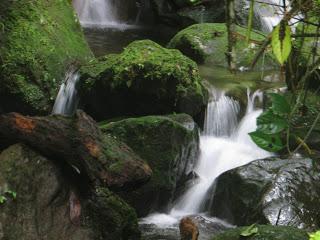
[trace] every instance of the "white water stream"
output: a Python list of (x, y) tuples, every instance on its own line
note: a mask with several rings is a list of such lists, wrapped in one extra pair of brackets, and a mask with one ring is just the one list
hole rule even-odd
[(73, 5), (78, 15), (80, 22), (83, 27), (92, 28), (109, 28), (122, 29), (135, 28), (138, 26), (127, 24), (121, 21), (119, 16), (117, 7), (113, 4), (112, 0), (73, 0)]
[[(255, 4), (254, 12), (260, 20), (262, 25), (262, 29), (261, 30), (265, 32), (271, 32), (276, 25), (278, 25), (282, 18), (283, 18), (284, 12), (283, 4), (284, 2), (283, 0), (261, 0)], [(290, 7), (289, 0), (285, 0), (285, 4), (289, 9)]]
[(271, 156), (271, 153), (265, 151), (256, 146), (251, 140), (248, 133), (256, 129), (256, 120), (263, 110), (256, 109), (254, 105), (255, 101), (262, 98), (262, 92), (256, 92), (253, 94), (248, 93), (248, 104), (245, 115), (242, 120), (238, 124), (239, 103), (233, 99), (227, 96), (222, 92), (218, 92), (214, 89), (211, 94), (215, 96), (208, 105), (206, 116), (205, 131), (200, 139), (200, 143), (201, 155), (195, 170), (199, 177), (198, 182), (189, 189), (175, 203), (169, 214), (153, 214), (141, 220), (141, 223), (154, 224), (160, 227), (167, 227), (178, 222), (184, 216), (198, 214), (205, 210), (203, 206), (208, 191), (218, 176), (226, 171), (246, 164), (254, 160)]
[(77, 107), (78, 103), (78, 99), (76, 86), (80, 78), (80, 74), (76, 71), (75, 70), (71, 70), (66, 73), (65, 81), (64, 79), (64, 81), (60, 87), (60, 89), (56, 98), (54, 106), (52, 112), (53, 114), (72, 115), (75, 111)]

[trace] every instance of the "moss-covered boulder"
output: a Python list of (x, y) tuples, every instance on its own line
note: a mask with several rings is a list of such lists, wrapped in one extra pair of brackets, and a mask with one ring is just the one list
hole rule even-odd
[(181, 180), (192, 171), (196, 159), (199, 151), (199, 146), (198, 129), (191, 117), (185, 114), (179, 114), (168, 116), (150, 116), (138, 118), (131, 118), (102, 125), (101, 128), (105, 134), (109, 134), (124, 142), (129, 146), (140, 156), (147, 161), (153, 172), (150, 182), (133, 191), (120, 192), (118, 193), (136, 209), (139, 215), (143, 216), (147, 214), (152, 210), (164, 210), (172, 198), (176, 189), (176, 183)]
[(309, 238), (308, 234), (306, 231), (290, 227), (277, 226), (261, 225), (254, 226), (258, 232), (254, 233), (255, 231), (250, 235), (245, 237), (240, 235), (249, 231), (245, 231), (249, 228), (247, 227), (242, 227), (229, 230), (213, 238), (212, 240), (240, 240), (244, 239), (251, 240), (308, 240)]
[[(87, 186), (73, 169), (56, 161), (51, 161), (24, 145), (18, 144), (12, 146), (5, 150), (0, 154), (0, 196), (4, 194), (7, 199), (4, 203), (0, 204), (0, 234), (1, 238), (9, 240), (19, 239), (28, 240), (38, 240), (43, 239), (54, 240), (58, 239), (65, 240), (70, 240), (74, 239), (81, 240), (113, 239), (116, 240), (129, 239), (136, 240), (140, 239), (136, 215), (133, 209), (120, 198), (106, 188), (97, 188), (94, 192), (88, 191)], [(16, 192), (16, 197), (11, 191)]]
[(291, 158), (287, 159), (271, 158), (269, 159), (258, 160), (249, 164), (226, 172), (218, 177), (213, 195), (211, 211), (213, 215), (226, 220), (231, 223), (240, 226), (256, 223), (278, 225), (293, 226), (310, 230), (317, 230), (320, 226), (320, 212), (318, 208), (320, 202), (319, 198), (320, 190), (320, 168), (319, 161), (306, 158)]
[[(195, 24), (181, 31), (169, 42), (168, 47), (179, 49), (184, 54), (198, 63), (210, 63), (219, 66), (227, 67), (227, 60), (226, 55), (228, 42), (227, 31), (225, 23), (205, 23), (201, 24)], [(265, 38), (264, 36), (255, 32), (251, 32), (251, 40), (249, 46), (246, 42), (246, 29), (238, 26), (236, 35), (237, 41), (236, 47), (237, 51), (237, 64), (239, 68), (249, 68), (254, 59), (254, 56), (258, 51), (261, 44)], [(262, 64), (262, 57), (256, 67), (260, 67), (264, 64), (265, 68), (273, 68), (275, 63), (269, 52), (269, 48)]]
[(149, 40), (132, 42), (120, 55), (109, 55), (91, 63), (85, 66), (80, 69), (81, 73), (80, 94), (82, 98), (81, 104), (85, 111), (94, 117), (95, 119), (102, 120), (115, 117), (140, 115), (165, 114), (176, 112), (184, 112), (196, 117), (204, 110), (207, 99), (207, 93), (202, 85), (197, 66), (193, 61), (182, 55), (179, 51), (166, 49), (155, 43)]
[(77, 19), (69, 1), (51, 0), (21, 0), (17, 1), (11, 0), (0, 2), (0, 107), (0, 111), (8, 112), (12, 111), (21, 112), (27, 114), (42, 114), (50, 112), (54, 101), (65, 74), (70, 65), (85, 62), (88, 58), (92, 57), (92, 53), (88, 47)]

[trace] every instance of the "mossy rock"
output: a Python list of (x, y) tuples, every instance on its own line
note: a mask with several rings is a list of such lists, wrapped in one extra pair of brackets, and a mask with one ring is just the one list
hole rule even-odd
[(185, 114), (178, 114), (167, 116), (149, 116), (137, 118), (131, 118), (112, 123), (104, 124), (100, 127), (104, 134), (109, 134), (124, 142), (149, 164), (153, 172), (150, 182), (134, 191), (119, 193), (126, 200), (135, 208), (140, 216), (144, 216), (152, 210), (164, 210), (171, 199), (176, 189), (176, 183), (190, 173), (192, 170), (199, 152), (199, 146), (198, 129), (191, 117)]
[(81, 68), (80, 93), (82, 98), (81, 103), (84, 110), (98, 120), (102, 120), (122, 116), (132, 116), (160, 114), (169, 114), (175, 112), (184, 112), (196, 117), (205, 109), (207, 98), (207, 92), (202, 85), (201, 80), (196, 63), (184, 56), (178, 50), (169, 50), (149, 40), (143, 40), (131, 43), (121, 54), (115, 55), (116, 54), (108, 55)]
[(212, 238), (212, 240), (241, 240), (245, 239), (250, 240), (306, 240), (310, 239), (306, 231), (299, 229), (291, 227), (276, 226), (262, 225), (258, 225), (254, 226), (257, 228), (257, 233), (250, 235), (246, 237), (240, 235), (249, 227), (242, 227), (229, 230)]
[[(34, 240), (43, 239), (54, 240), (58, 239), (65, 240), (96, 240), (100, 239), (129, 240), (136, 240), (140, 239), (140, 233), (138, 229), (137, 217), (135, 211), (123, 200), (118, 196), (106, 188), (97, 188), (94, 193), (88, 191), (87, 186), (79, 176), (68, 165), (64, 165), (58, 161), (50, 160), (34, 151), (30, 148), (21, 144), (17, 144), (11, 146), (0, 154), (0, 195), (9, 190), (16, 192), (16, 199), (11, 195), (6, 194), (7, 201), (0, 205), (0, 236), (8, 240), (20, 239), (27, 240)], [(76, 220), (72, 220), (74, 206), (80, 206), (79, 218)]]
[[(228, 41), (226, 23), (204, 23), (202, 24), (195, 24), (181, 31), (169, 42), (168, 47), (171, 48), (175, 48), (198, 63), (208, 63), (225, 67), (227, 66), (227, 59), (226, 57)], [(237, 42), (236, 46), (237, 54), (237, 64), (239, 68), (249, 68), (254, 59), (254, 56), (258, 51), (265, 37), (261, 34), (254, 32), (251, 33), (251, 38), (249, 46), (246, 42), (246, 29), (237, 25), (237, 34), (236, 32)], [(264, 59), (264, 64), (261, 58), (257, 65), (259, 69), (263, 64), (265, 68), (271, 68), (276, 67), (271, 53), (271, 49), (267, 49), (267, 53)]]
[(319, 160), (302, 157), (294, 157), (283, 159), (273, 157), (254, 161), (246, 165), (228, 171), (219, 176), (216, 181), (214, 190), (211, 201), (211, 214), (219, 218), (224, 219), (230, 223), (239, 226), (250, 225), (251, 223), (268, 224), (283, 226), (292, 226), (305, 229), (312, 231), (319, 229), (320, 225), (320, 213), (317, 206), (320, 204), (319, 196), (320, 192), (320, 167)]
[(8, 1), (1, 1), (0, 6), (0, 86), (0, 111), (8, 112), (15, 111), (27, 114), (45, 114), (50, 112), (54, 101), (65, 74), (70, 65), (75, 65), (85, 62), (93, 56), (85, 40), (76, 16), (69, 1), (51, 0), (24, 0), (18, 1), (10, 0)]

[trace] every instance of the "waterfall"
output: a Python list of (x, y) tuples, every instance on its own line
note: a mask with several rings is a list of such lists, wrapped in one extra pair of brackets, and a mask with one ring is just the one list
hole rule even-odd
[[(262, 27), (262, 31), (266, 32), (270, 32), (274, 29), (272, 28), (277, 25), (281, 20), (282, 19), (284, 10), (282, 6), (283, 6), (283, 0), (261, 0), (255, 4), (255, 6), (254, 10), (255, 14), (260, 20)], [(286, 5), (289, 6), (289, 0), (285, 0)]]
[(199, 177), (196, 183), (187, 190), (175, 203), (169, 214), (153, 214), (143, 220), (145, 224), (147, 222), (160, 226), (166, 226), (167, 222), (177, 222), (182, 217), (188, 215), (198, 214), (204, 211), (204, 203), (206, 199), (206, 194), (218, 176), (224, 172), (248, 163), (254, 160), (271, 156), (271, 153), (262, 150), (253, 143), (248, 134), (256, 129), (256, 119), (262, 113), (262, 109), (255, 109), (255, 100), (262, 99), (262, 94), (259, 90), (252, 94), (248, 90), (248, 103), (245, 116), (238, 124), (239, 103), (231, 98), (226, 96), (223, 92), (212, 89), (211, 94), (211, 100), (207, 108), (205, 130), (200, 139), (200, 145), (201, 155), (196, 166), (195, 171)]
[(238, 120), (238, 115), (240, 108), (239, 102), (225, 95), (224, 91), (220, 91), (213, 88), (210, 92), (210, 100), (207, 107), (206, 111), (204, 129), (204, 135), (209, 136), (229, 136), (233, 133), (237, 126)]
[(52, 112), (54, 114), (72, 115), (75, 111), (77, 107), (78, 103), (78, 98), (77, 93), (76, 86), (80, 78), (80, 75), (77, 70), (76, 72), (73, 68), (66, 73), (65, 79), (61, 86), (56, 99), (54, 105)]
[(116, 6), (112, 4), (112, 0), (74, 0), (73, 3), (75, 9), (78, 15), (81, 24), (85, 27), (95, 27), (99, 28), (104, 27), (119, 27), (123, 25), (119, 20)]

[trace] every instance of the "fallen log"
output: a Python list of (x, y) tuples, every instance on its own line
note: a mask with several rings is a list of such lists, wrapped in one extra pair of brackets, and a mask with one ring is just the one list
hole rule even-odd
[[(87, 178), (88, 182), (96, 186), (106, 186), (112, 189), (121, 189), (141, 184), (146, 182), (150, 179), (152, 172), (149, 166), (126, 145), (117, 141), (109, 136), (104, 136), (93, 119), (82, 111), (77, 111), (74, 117), (69, 117), (58, 115), (53, 115), (42, 117), (34, 117), (24, 116), (18, 113), (0, 114), (0, 142), (21, 142), (30, 146), (51, 159), (58, 159), (67, 163), (73, 167), (78, 173)], [(117, 150), (117, 154), (113, 153)]]

